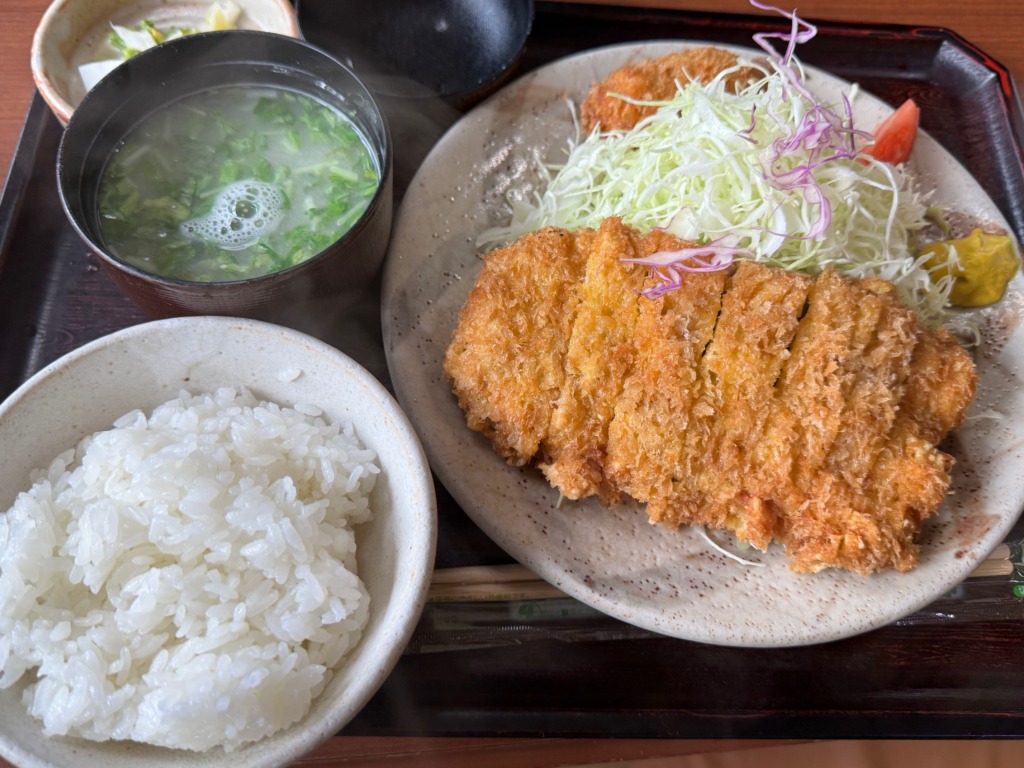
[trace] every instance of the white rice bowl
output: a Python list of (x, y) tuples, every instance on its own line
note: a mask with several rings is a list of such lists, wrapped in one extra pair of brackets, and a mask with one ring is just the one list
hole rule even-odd
[(0, 406), (0, 445), (5, 446), (0, 485), (0, 543), (0, 670), (0, 755), (20, 766), (279, 765), (293, 761), (338, 731), (376, 691), (399, 657), (422, 610), (433, 562), (436, 523), (432, 481), (420, 444), (394, 400), (369, 373), (333, 348), (300, 333), (261, 322), (223, 318), (179, 318), (135, 326), (87, 345), (41, 371)]

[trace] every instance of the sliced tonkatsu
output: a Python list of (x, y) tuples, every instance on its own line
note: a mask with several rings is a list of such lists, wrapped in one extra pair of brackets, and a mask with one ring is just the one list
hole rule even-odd
[(723, 271), (686, 274), (678, 288), (649, 299), (652, 276), (646, 268), (622, 261), (688, 245), (660, 231), (642, 235), (610, 217), (596, 230), (542, 230), (490, 254), (459, 318), (444, 367), (471, 427), (489, 436), (500, 454), (513, 464), (536, 463), (561, 494), (573, 500), (597, 494), (606, 505), (633, 499), (645, 505), (650, 520), (672, 527), (699, 525), (728, 530), (762, 550), (774, 542), (786, 547), (794, 570), (811, 572), (834, 566), (862, 573), (914, 567), (918, 558), (917, 534), (924, 519), (937, 511), (949, 485), (952, 459), (936, 446), (961, 421), (975, 394), (976, 374), (971, 358), (947, 333), (925, 328), (885, 281), (849, 279), (827, 271), (814, 278), (745, 261)]

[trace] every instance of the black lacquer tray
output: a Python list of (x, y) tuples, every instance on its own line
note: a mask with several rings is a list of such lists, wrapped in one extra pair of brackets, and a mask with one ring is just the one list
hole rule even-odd
[[(918, 615), (864, 635), (820, 646), (770, 650), (728, 649), (667, 638), (624, 625), (569, 600), (429, 605), (406, 655), (371, 702), (346, 729), (346, 735), (419, 735), (728, 738), (832, 738), (1024, 736), (1024, 611), (1006, 579), (968, 586)], [(37, 94), (30, 107), (0, 204), (0, 399), (40, 367), (92, 339), (147, 319), (114, 287), (65, 220), (56, 191), (54, 166), (61, 128)], [(801, 60), (857, 83), (896, 106), (911, 95), (922, 108), (922, 126), (968, 168), (1003, 212), (1019, 239), (1024, 239), (1024, 118), (1008, 71), (954, 33), (937, 28), (822, 23), (815, 38), (800, 48)], [(516, 75), (573, 52), (615, 43), (672, 38), (749, 45), (753, 32), (789, 27), (781, 20), (759, 16), (729, 16), (541, 2)], [(501, 563), (510, 559), (472, 524), (439, 484), (438, 567)], [(319, 334), (387, 382), (376, 289), (345, 325)], [(459, 112), (441, 108), (435, 134), (398, 148), (397, 196), (431, 142)], [(396, 132), (405, 116), (394, 114)]]

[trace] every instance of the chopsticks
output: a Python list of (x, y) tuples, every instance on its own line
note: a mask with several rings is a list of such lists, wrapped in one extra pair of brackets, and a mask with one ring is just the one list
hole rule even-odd
[(984, 577), (1013, 576), (1020, 564), (1013, 561), (1013, 547), (1008, 543), (1002, 543), (972, 572), (970, 578)]
[[(429, 588), (427, 600), (434, 603), (444, 602), (473, 601), (487, 602), (563, 598), (567, 596), (561, 590), (541, 579), (529, 569), (519, 564), (505, 565), (454, 567), (435, 570)], [(1010, 542), (999, 545), (967, 578), (1004, 577), (1014, 576), (1020, 566), (1021, 548), (1021, 542)]]
[(563, 592), (535, 575), (532, 571), (519, 564), (508, 565), (457, 567), (435, 570), (428, 593), (428, 602), (477, 601), (503, 601), (558, 598), (566, 596)]

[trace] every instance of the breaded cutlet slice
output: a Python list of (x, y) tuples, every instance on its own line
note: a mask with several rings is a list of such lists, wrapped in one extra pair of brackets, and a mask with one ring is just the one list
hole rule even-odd
[(975, 395), (978, 381), (975, 365), (970, 357), (950, 334), (943, 330), (922, 332), (914, 349), (910, 372), (900, 409), (918, 425), (920, 436), (932, 442), (938, 442), (948, 433), (960, 426)]
[[(698, 374), (701, 359), (713, 335), (728, 272), (717, 271), (705, 273), (687, 273), (678, 288), (653, 299), (643, 298), (634, 331), (635, 363), (625, 382), (609, 428), (606, 472), (613, 483), (631, 496), (655, 509), (671, 496), (674, 483), (696, 471), (693, 462), (683, 465), (685, 436), (691, 428), (691, 410), (700, 390)], [(649, 235), (645, 249), (652, 254), (667, 244), (656, 247)], [(644, 287), (653, 287), (656, 279), (648, 277)]]
[[(876, 334), (865, 352), (878, 367), (870, 378), (861, 373), (860, 386), (852, 388), (850, 397), (878, 396), (878, 388), (867, 393), (862, 383), (868, 378), (881, 382), (888, 376), (887, 390), (896, 402), (886, 401), (871, 423), (854, 424), (854, 434), (860, 429), (861, 440), (849, 438), (830, 454), (828, 461), (805, 486), (805, 503), (791, 510), (781, 537), (792, 559), (790, 565), (795, 571), (814, 572), (834, 566), (863, 574), (890, 569), (905, 571), (917, 565), (920, 550), (916, 538), (922, 521), (939, 510), (948, 487), (953, 459), (938, 448), (935, 442), (960, 423), (974, 397), (977, 373), (970, 357), (947, 332), (925, 329), (914, 315), (897, 303), (893, 291), (866, 280), (858, 284), (883, 301)], [(843, 465), (860, 448), (854, 469)], [(846, 408), (844, 420), (860, 410)]]
[(862, 502), (877, 513), (883, 511), (885, 527), (897, 534), (893, 547), (893, 566), (900, 570), (907, 570), (917, 562), (919, 546), (911, 533), (918, 530), (923, 520), (938, 510), (949, 487), (954, 459), (937, 446), (936, 442), (961, 423), (975, 394), (977, 382), (976, 370), (970, 357), (947, 332), (921, 329), (913, 355), (903, 397), (892, 429), (862, 486)]
[(806, 314), (802, 317), (776, 389), (776, 399), (764, 433), (752, 440), (757, 468), (751, 492), (763, 495), (771, 494), (777, 503), (789, 507), (798, 506), (806, 496), (814, 494), (820, 471), (831, 471), (846, 477), (848, 484), (855, 488), (867, 473), (892, 424), (902, 394), (911, 352), (916, 340), (912, 313), (896, 304), (890, 284), (874, 280), (849, 280), (829, 270), (817, 277), (809, 292)]
[(728, 281), (713, 339), (701, 363), (703, 389), (701, 399), (709, 429), (706, 436), (695, 430), (695, 441), (688, 438), (686, 449), (700, 470), (689, 482), (702, 504), (690, 512), (690, 522), (729, 530), (762, 550), (771, 543), (776, 526), (776, 509), (763, 498), (749, 494), (746, 477), (756, 469), (753, 442), (764, 430), (775, 395), (775, 387), (789, 352), (813, 279), (798, 273), (784, 271), (749, 262), (742, 262)]
[(624, 264), (622, 260), (641, 257), (643, 250), (639, 233), (613, 217), (605, 219), (587, 246), (588, 256), (564, 361), (565, 373), (560, 395), (552, 413), (547, 435), (542, 444), (541, 470), (563, 495), (574, 500), (598, 494), (609, 503), (618, 497), (617, 490), (604, 478), (609, 426), (626, 377), (634, 362), (633, 332), (639, 313), (639, 293), (648, 270), (641, 266)]
[[(779, 500), (784, 511), (778, 538), (786, 544), (794, 570), (815, 571), (834, 566), (863, 572), (905, 561), (904, 532), (890, 530), (883, 510), (873, 509), (865, 498), (864, 482), (890, 436), (902, 397), (919, 326), (911, 312), (897, 303), (891, 284), (882, 281), (838, 279), (833, 303), (842, 292), (847, 298), (836, 308), (848, 313), (849, 331), (846, 349), (836, 349), (838, 397), (836, 414), (839, 426), (820, 461), (808, 462), (801, 452), (793, 484)], [(809, 413), (801, 418), (800, 431), (815, 427)]]
[(459, 321), (445, 355), (443, 368), (471, 428), (484, 433), (508, 462), (520, 466), (532, 460), (548, 432), (552, 413), (562, 389), (569, 338), (580, 296), (581, 283), (594, 235), (593, 230), (582, 230), (574, 234), (553, 227), (529, 234), (507, 246), (487, 253), (475, 284), (459, 314)]
[(800, 321), (776, 387), (776, 393), (763, 433), (750, 441), (752, 473), (747, 477), (752, 495), (769, 498), (784, 508), (793, 508), (800, 504), (814, 478), (826, 461), (837, 435), (843, 427), (843, 411), (854, 361), (863, 353), (869, 334), (857, 325), (863, 318), (858, 311), (860, 292), (852, 284), (832, 271), (826, 271), (815, 279), (808, 293), (806, 310)]
[[(671, 53), (655, 59), (647, 59), (623, 66), (613, 71), (602, 81), (593, 85), (580, 110), (583, 129), (588, 134), (599, 125), (602, 131), (629, 130), (644, 118), (656, 111), (654, 106), (633, 103), (622, 98), (645, 102), (670, 100), (677, 93), (678, 85), (693, 81), (708, 84), (723, 71), (739, 66), (735, 54), (714, 46), (704, 46)], [(765, 76), (762, 71), (752, 67), (741, 67), (725, 76), (726, 89), (735, 92)]]
[(862, 352), (847, 365), (853, 369), (848, 386), (844, 388), (843, 427), (837, 435), (826, 462), (830, 471), (841, 476), (854, 487), (859, 487), (867, 475), (877, 455), (886, 442), (900, 406), (914, 348), (922, 328), (914, 312), (899, 302), (893, 284), (877, 279), (866, 279), (850, 285), (850, 290), (856, 291), (860, 321), (857, 326), (865, 332), (874, 323)]
[(921, 438), (912, 420), (899, 417), (887, 436), (888, 441), (876, 456), (874, 466), (861, 484), (852, 487), (842, 476), (828, 472), (819, 473), (815, 493), (787, 515), (785, 529), (779, 537), (790, 557), (789, 566), (793, 571), (813, 573), (829, 568), (845, 569), (862, 575), (893, 569), (904, 573), (918, 564), (920, 548), (917, 539), (922, 521), (936, 512), (942, 503), (949, 484), (952, 458)]

